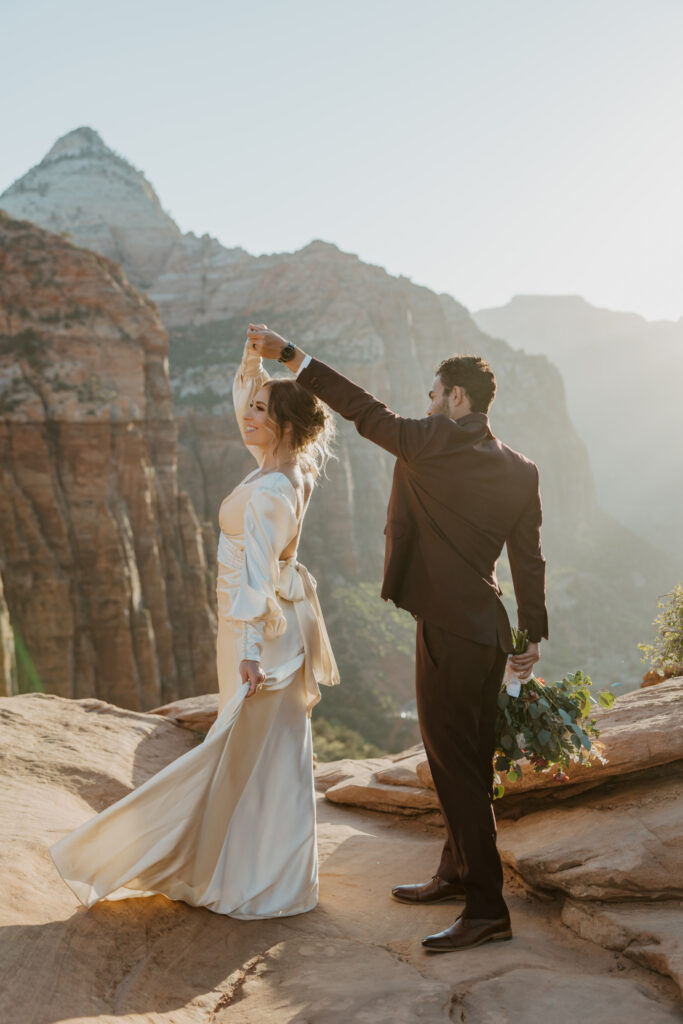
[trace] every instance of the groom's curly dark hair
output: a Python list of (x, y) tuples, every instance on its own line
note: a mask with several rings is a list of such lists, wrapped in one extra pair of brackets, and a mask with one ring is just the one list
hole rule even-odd
[(497, 385), (495, 376), (487, 361), (478, 356), (470, 355), (457, 355), (442, 361), (436, 372), (442, 384), (446, 397), (455, 385), (464, 389), (469, 397), (472, 411), (487, 413), (492, 403), (496, 393)]

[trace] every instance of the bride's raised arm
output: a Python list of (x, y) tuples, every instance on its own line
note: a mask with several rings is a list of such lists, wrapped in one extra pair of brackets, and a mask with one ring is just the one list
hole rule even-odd
[(237, 370), (233, 383), (233, 401), (237, 420), (241, 435), (245, 445), (260, 465), (265, 455), (263, 450), (247, 444), (244, 425), (244, 415), (255, 394), (270, 380), (270, 376), (264, 368), (260, 354), (254, 350), (249, 341), (246, 341), (241, 362)]

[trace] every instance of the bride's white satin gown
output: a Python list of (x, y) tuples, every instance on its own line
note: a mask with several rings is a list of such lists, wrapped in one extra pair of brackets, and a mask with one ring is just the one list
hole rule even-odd
[[(219, 511), (220, 535), (217, 576), (219, 715), (204, 741), (136, 789), (54, 844), (49, 850), (58, 872), (83, 904), (90, 906), (102, 898), (118, 899), (156, 893), (242, 919), (285, 916), (306, 912), (317, 904), (318, 878), (310, 710), (320, 697), (318, 684), (335, 685), (339, 679), (311, 575), (295, 559), (305, 508), (297, 508), (297, 496), (291, 481), (279, 471), (260, 475), (256, 469), (223, 502)], [(241, 430), (243, 409), (268, 378), (258, 357), (247, 347), (232, 391)], [(260, 660), (267, 677), (262, 690), (245, 700), (248, 685), (241, 683), (238, 666), (244, 658)]]

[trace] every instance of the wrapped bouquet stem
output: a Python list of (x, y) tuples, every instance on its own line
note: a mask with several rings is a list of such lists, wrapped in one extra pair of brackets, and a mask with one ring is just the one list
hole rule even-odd
[[(552, 772), (556, 782), (568, 782), (566, 769), (571, 762), (585, 764), (596, 757), (605, 762), (594, 748), (593, 741), (599, 734), (595, 718), (591, 717), (593, 705), (611, 708), (615, 697), (608, 691), (601, 692), (596, 699), (590, 695), (591, 679), (579, 670), (550, 685), (532, 672), (525, 678), (517, 678), (508, 665), (499, 697), (496, 726), (495, 776), (494, 797), (501, 797), (504, 792), (503, 775), (512, 783), (522, 777), (521, 760), (525, 759), (534, 772)], [(522, 654), (528, 649), (528, 632), (513, 629), (514, 654)]]
[[(508, 660), (506, 665), (503, 683), (506, 691), (511, 697), (519, 697), (521, 692), (521, 686), (535, 677), (533, 671), (529, 672), (526, 676), (522, 677), (513, 671)], [(525, 653), (528, 647), (528, 633), (525, 631), (521, 631), (512, 627), (514, 652), (515, 655)]]

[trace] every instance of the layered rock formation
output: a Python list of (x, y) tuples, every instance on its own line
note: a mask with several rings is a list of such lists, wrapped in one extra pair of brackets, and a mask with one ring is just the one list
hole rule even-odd
[(0, 696), (8, 696), (16, 692), (17, 686), (16, 660), (14, 638), (8, 608), (4, 596), (4, 590), (2, 577), (0, 573)]
[(25, 222), (14, 221), (2, 214), (0, 218), (0, 560), (6, 606), (25, 658), (19, 666), (25, 687), (39, 686), (67, 697), (100, 696), (132, 708), (150, 707), (162, 700), (215, 689), (213, 589), (201, 531), (189, 497), (178, 491), (176, 435), (167, 366), (167, 336), (151, 302), (131, 286), (117, 264)]
[[(48, 226), (66, 228), (76, 240), (114, 255), (157, 303), (170, 335), (170, 369), (180, 439), (179, 476), (202, 521), (214, 522), (220, 499), (251, 465), (239, 441), (232, 416), (230, 385), (249, 320), (267, 322), (366, 385), (402, 413), (421, 416), (435, 365), (452, 351), (477, 351), (491, 360), (501, 383), (491, 419), (496, 434), (540, 463), (545, 514), (544, 543), (549, 563), (549, 597), (552, 637), (544, 647), (543, 671), (550, 676), (581, 667), (605, 686), (615, 680), (632, 687), (641, 672), (636, 642), (647, 638), (657, 598), (679, 578), (679, 564), (648, 547), (597, 507), (587, 453), (567, 414), (561, 377), (544, 357), (525, 355), (481, 333), (465, 309), (454, 300), (390, 275), (330, 245), (318, 241), (293, 254), (252, 257), (208, 237), (182, 236), (162, 212), (155, 195), (141, 173), (112, 153), (90, 129), (79, 129), (60, 140), (46, 158), (0, 197), (0, 207)], [(407, 733), (388, 723), (387, 715), (412, 697), (413, 673), (407, 638), (413, 622), (388, 620), (375, 595), (357, 585), (377, 581), (381, 572), (384, 514), (390, 485), (391, 459), (342, 423), (338, 459), (310, 507), (300, 555), (317, 576), (333, 642), (348, 688), (327, 695), (324, 712), (363, 732), (369, 722), (386, 721), (371, 742), (398, 749), (411, 741)], [(510, 611), (515, 609), (505, 558), (499, 570)]]
[[(361, 1020), (370, 1024), (522, 1021), (527, 1024), (573, 1024), (579, 1010), (597, 1024), (674, 1024), (678, 989), (670, 976), (679, 933), (669, 903), (601, 904), (533, 890), (508, 868), (505, 889), (513, 920), (514, 938), (454, 957), (428, 955), (420, 945), (421, 936), (447, 926), (460, 911), (460, 905), (410, 908), (390, 900), (390, 885), (429, 877), (438, 856), (443, 834), (419, 822), (338, 806), (318, 798), (320, 904), (313, 912), (285, 919), (244, 923), (159, 896), (103, 901), (86, 911), (55, 872), (47, 848), (57, 839), (197, 744), (193, 734), (155, 716), (123, 710), (96, 700), (70, 700), (36, 694), (0, 699), (0, 723), (5, 741), (0, 752), (0, 814), (6, 825), (0, 858), (0, 955), (3, 966), (0, 1019), (16, 1024), (52, 1024), (59, 1021), (178, 1024), (342, 1024)], [(509, 824), (508, 843), (528, 819)], [(619, 853), (624, 858), (631, 838), (625, 833)]]
[(560, 369), (566, 386), (568, 408), (578, 432), (589, 448), (600, 504), (654, 545), (666, 551), (683, 551), (683, 447), (680, 423), (680, 382), (683, 377), (683, 317), (676, 322), (651, 322), (635, 314), (596, 308), (577, 296), (524, 296), (515, 296), (506, 306), (478, 311), (473, 317), (481, 329), (527, 351), (547, 355)]

